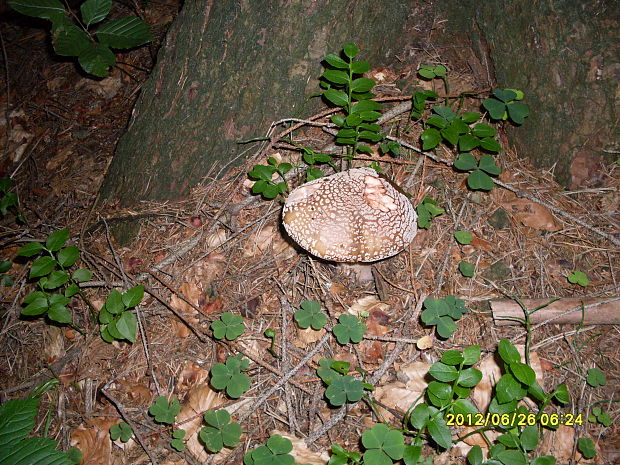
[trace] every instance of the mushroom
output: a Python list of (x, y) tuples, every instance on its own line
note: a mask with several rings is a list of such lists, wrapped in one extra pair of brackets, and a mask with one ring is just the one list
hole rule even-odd
[(392, 256), (403, 250), (413, 239), (417, 233), (416, 212), (411, 202), (388, 181), (378, 175), (376, 171), (370, 168), (355, 168), (311, 181), (294, 189), (286, 199), (283, 210), (283, 223), (286, 230), (293, 240), (310, 253), (322, 259), (338, 262), (372, 262)]

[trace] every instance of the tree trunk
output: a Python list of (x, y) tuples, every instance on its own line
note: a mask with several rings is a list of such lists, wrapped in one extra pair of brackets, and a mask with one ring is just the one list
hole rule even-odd
[(548, 0), (533, 2), (518, 0), (502, 0), (478, 3), (467, 0), (439, 0), (439, 4), (449, 20), (447, 29), (452, 32), (460, 31), (481, 45), (479, 55), (489, 54), (500, 87), (518, 88), (524, 91), (532, 113), (524, 125), (510, 135), (520, 154), (534, 160), (540, 167), (553, 168), (557, 179), (567, 185), (579, 186), (578, 177), (589, 173), (576, 173), (578, 169), (597, 171), (596, 161), (615, 160), (618, 156), (608, 152), (618, 151), (618, 104), (620, 73), (618, 46), (620, 42), (620, 29), (618, 1), (583, 2), (563, 0)]
[(302, 106), (307, 97), (319, 91), (318, 78), (322, 72), (321, 61), (325, 54), (339, 51), (346, 42), (353, 41), (362, 49), (362, 56), (374, 66), (395, 66), (412, 55), (409, 51), (420, 47), (421, 38), (413, 27), (422, 20), (430, 21), (429, 15), (417, 14), (413, 1), (377, 2), (373, 0), (343, 0), (247, 1), (187, 0), (169, 32), (151, 76), (143, 89), (127, 131), (120, 141), (102, 188), (103, 197), (117, 197), (124, 206), (143, 200), (163, 200), (182, 196), (208, 174), (213, 176), (224, 166), (248, 150), (248, 145), (238, 145), (238, 141), (265, 135), (270, 123), (281, 118), (309, 114), (310, 110)]

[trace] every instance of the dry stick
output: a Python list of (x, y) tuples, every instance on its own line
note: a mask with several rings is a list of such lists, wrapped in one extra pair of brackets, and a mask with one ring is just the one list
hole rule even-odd
[[(291, 305), (283, 295), (280, 299), (281, 307), (281, 348), (282, 370), (286, 371), (290, 368), (290, 364), (287, 349), (287, 340), (286, 336), (288, 319), (288, 315), (292, 313)], [(289, 424), (292, 435), (295, 435), (298, 428), (295, 414), (291, 398), (291, 389), (288, 383), (284, 385), (284, 396), (287, 409)]]
[(136, 438), (138, 442), (148, 456), (151, 461), (152, 465), (157, 465), (157, 462), (155, 458), (147, 447), (141, 435), (138, 431), (137, 425), (133, 422), (125, 412), (122, 404), (113, 396), (106, 390), (107, 384), (101, 391), (114, 405), (119, 412), (124, 421), (131, 427)]
[(253, 406), (252, 410), (248, 411), (239, 418), (240, 423), (244, 421), (250, 417), (265, 401), (271, 397), (271, 395), (283, 385), (303, 367), (314, 355), (320, 351), (323, 346), (330, 338), (330, 333), (326, 333), (317, 343), (315, 347), (302, 358), (298, 364), (285, 374), (281, 378), (277, 383), (260, 397)]

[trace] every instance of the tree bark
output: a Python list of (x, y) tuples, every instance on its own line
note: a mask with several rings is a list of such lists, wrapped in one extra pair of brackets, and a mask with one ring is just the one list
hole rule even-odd
[(161, 200), (181, 197), (207, 175), (213, 176), (223, 167), (255, 146), (239, 145), (238, 141), (265, 135), (270, 123), (281, 118), (311, 114), (311, 109), (303, 101), (319, 91), (318, 78), (322, 72), (321, 61), (325, 54), (339, 51), (346, 42), (353, 41), (362, 49), (362, 57), (376, 67), (405, 64), (425, 39), (416, 33), (415, 22), (433, 20), (426, 15), (416, 13), (416, 3), (411, 1), (377, 2), (373, 0), (343, 0), (247, 1), (187, 0), (168, 34), (150, 78), (144, 86), (127, 131), (120, 141), (102, 187), (102, 196), (118, 198), (124, 206), (143, 200)]
[(539, 166), (552, 169), (557, 179), (564, 184), (577, 188), (575, 169), (596, 169), (596, 160), (609, 162), (617, 158), (617, 154), (609, 153), (618, 150), (618, 102), (620, 75), (619, 51), (620, 37), (620, 10), (616, 1), (580, 2), (565, 0), (547, 0), (532, 2), (517, 0), (499, 0), (491, 2), (473, 2), (466, 0), (440, 0), (438, 4), (449, 20), (447, 30), (451, 33), (459, 31), (480, 46), (478, 52), (484, 62), (484, 54), (490, 57), (499, 86), (523, 90), (532, 113), (522, 126), (511, 132), (511, 139), (515, 144), (520, 155), (531, 159)]

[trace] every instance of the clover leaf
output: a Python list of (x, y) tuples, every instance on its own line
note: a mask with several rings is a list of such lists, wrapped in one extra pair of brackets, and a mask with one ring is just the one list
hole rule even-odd
[(294, 313), (294, 317), (300, 328), (305, 329), (311, 326), (315, 331), (320, 329), (328, 322), (327, 316), (321, 312), (321, 305), (315, 300), (304, 300), (301, 304), (301, 308)]
[(390, 430), (387, 425), (380, 423), (365, 431), (362, 435), (362, 443), (366, 449), (363, 455), (364, 464), (371, 465), (391, 465), (395, 461), (400, 460), (403, 456), (405, 446), (402, 432), (395, 430)]
[(120, 439), (124, 443), (128, 442), (133, 435), (133, 430), (126, 422), (122, 421), (119, 424), (111, 426), (109, 431), (111, 439), (114, 441)]
[(181, 407), (178, 398), (173, 398), (170, 402), (165, 398), (167, 397), (159, 396), (151, 406), (148, 411), (154, 417), (156, 422), (167, 424), (173, 424), (177, 414), (180, 412)]
[(204, 420), (209, 426), (202, 428), (199, 434), (200, 438), (204, 443), (207, 449), (212, 452), (219, 452), (224, 446), (229, 447), (235, 446), (238, 442), (242, 433), (241, 426), (235, 422), (231, 422), (230, 414), (225, 409), (219, 410), (209, 410), (204, 415)]
[(587, 375), (586, 380), (587, 384), (593, 387), (604, 386), (606, 385), (606, 377), (604, 373), (599, 369), (595, 368), (587, 369)]
[(343, 314), (338, 319), (339, 323), (335, 325), (332, 331), (336, 337), (339, 344), (343, 345), (349, 343), (349, 342), (358, 343), (362, 340), (364, 332), (366, 331), (366, 326), (364, 323), (360, 322), (358, 318), (352, 315), (347, 314)]
[(573, 284), (577, 284), (583, 287), (585, 287), (589, 285), (589, 280), (586, 274), (583, 272), (579, 270), (575, 270), (567, 277), (568, 281)]
[(291, 441), (279, 435), (274, 435), (269, 438), (266, 444), (246, 453), (243, 460), (245, 465), (293, 465), (295, 461), (294, 457), (288, 453), (293, 449)]
[(231, 356), (227, 358), (226, 363), (218, 363), (211, 368), (211, 383), (214, 388), (218, 390), (226, 390), (227, 395), (232, 398), (238, 398), (250, 388), (250, 378), (245, 374), (240, 372), (247, 370), (249, 366), (249, 360), (244, 358), (241, 353), (236, 356)]
[(334, 377), (331, 383), (326, 390), (325, 395), (332, 406), (340, 406), (347, 402), (356, 402), (360, 400), (364, 393), (365, 386), (363, 382), (349, 375)]
[(243, 316), (235, 315), (230, 312), (226, 312), (221, 315), (219, 320), (214, 321), (211, 325), (211, 329), (213, 330), (213, 334), (216, 339), (220, 340), (224, 338), (228, 340), (233, 340), (243, 334), (245, 330)]

